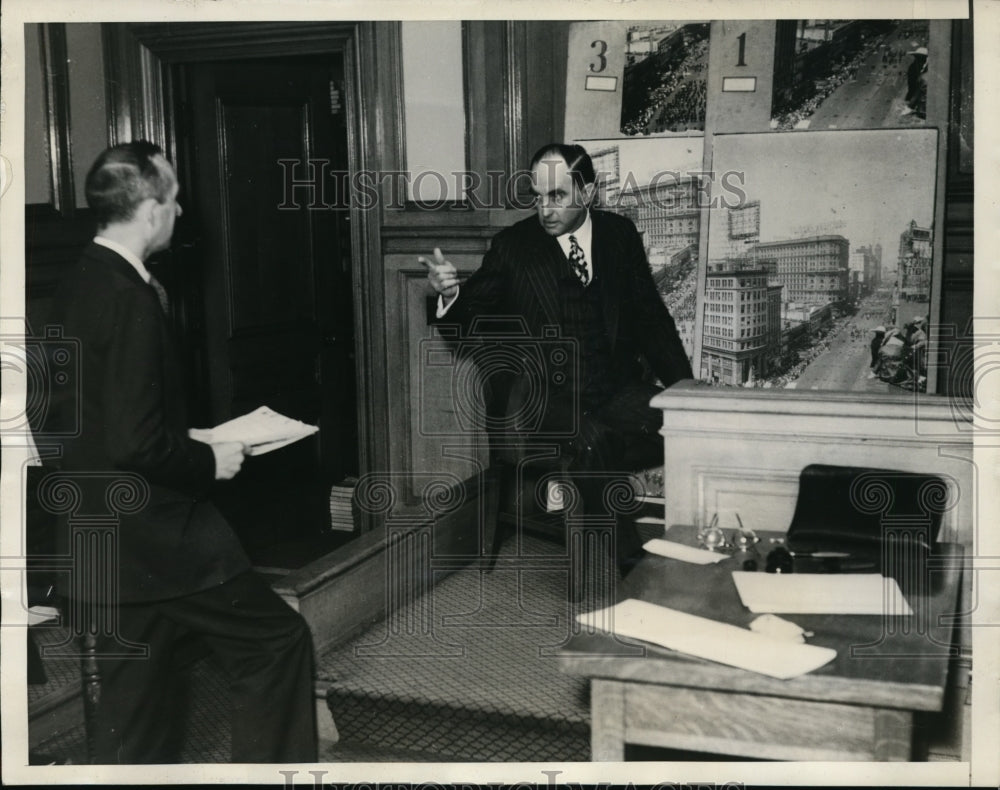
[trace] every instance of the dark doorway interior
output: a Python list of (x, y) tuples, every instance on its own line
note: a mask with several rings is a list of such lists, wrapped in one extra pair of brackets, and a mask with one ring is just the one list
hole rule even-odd
[(193, 364), (194, 412), (207, 427), (263, 406), (321, 427), (317, 435), (269, 454), (248, 458), (237, 478), (220, 486), (218, 502), (237, 530), (256, 565), (297, 568), (351, 538), (351, 534), (330, 529), (330, 486), (359, 473), (350, 236), (344, 184), (348, 167), (342, 54), (335, 54), (179, 64), (174, 71), (182, 204), (185, 211), (175, 234), (175, 289), (184, 294), (186, 342)]

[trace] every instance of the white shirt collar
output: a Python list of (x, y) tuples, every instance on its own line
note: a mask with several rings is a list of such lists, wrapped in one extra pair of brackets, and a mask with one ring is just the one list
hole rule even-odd
[(120, 244), (103, 236), (98, 235), (94, 237), (93, 242), (114, 251), (127, 261), (137, 272), (148, 285), (152, 276), (143, 263), (131, 250)]
[(569, 239), (571, 235), (575, 237), (577, 242), (584, 254), (587, 265), (593, 275), (591, 250), (592, 246), (592, 236), (593, 226), (590, 212), (588, 208), (585, 220), (581, 226), (571, 233), (564, 234), (555, 237), (567, 258), (570, 251), (571, 243)]
[(570, 235), (575, 236), (579, 245), (585, 248), (585, 252), (589, 252), (589, 248), (591, 244), (592, 232), (592, 222), (591, 215), (588, 208), (585, 219), (582, 225), (573, 232), (560, 235), (557, 238), (561, 246), (568, 250), (570, 245), (569, 238)]

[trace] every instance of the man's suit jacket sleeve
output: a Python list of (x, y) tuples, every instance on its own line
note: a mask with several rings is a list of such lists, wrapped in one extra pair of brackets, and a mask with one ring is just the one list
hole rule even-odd
[(215, 480), (215, 455), (209, 445), (189, 439), (185, 428), (173, 424), (175, 411), (169, 404), (169, 399), (179, 397), (179, 382), (166, 380), (166, 362), (169, 349), (165, 348), (161, 316), (152, 311), (160, 310), (154, 294), (134, 287), (116, 295), (102, 390), (102, 399), (106, 421), (104, 436), (106, 455), (119, 467), (141, 473), (150, 481), (197, 497), (204, 496)]
[(476, 317), (501, 314), (505, 308), (508, 284), (506, 272), (510, 264), (509, 244), (505, 240), (505, 235), (502, 231), (492, 241), (489, 249), (483, 258), (480, 268), (461, 284), (458, 295), (445, 314), (436, 322), (444, 324), (459, 324), (466, 333)]
[(693, 377), (692, 369), (674, 322), (657, 291), (641, 239), (633, 223), (628, 221), (628, 238), (626, 242), (628, 253), (628, 274), (630, 286), (630, 301), (623, 305), (624, 309), (634, 310), (642, 352), (663, 386), (668, 387), (680, 380)]

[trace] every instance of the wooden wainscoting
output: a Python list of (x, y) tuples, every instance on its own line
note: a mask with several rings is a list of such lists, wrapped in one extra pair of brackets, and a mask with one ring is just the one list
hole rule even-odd
[(721, 508), (737, 507), (745, 526), (754, 529), (786, 529), (792, 517), (800, 470), (811, 463), (861, 466), (943, 475), (950, 490), (949, 507), (943, 515), (940, 539), (960, 543), (968, 550), (974, 547), (976, 468), (973, 461), (971, 412), (967, 404), (950, 398), (909, 394), (858, 397), (855, 393), (729, 389), (683, 381), (659, 395), (652, 403), (664, 411), (666, 523), (702, 524)]

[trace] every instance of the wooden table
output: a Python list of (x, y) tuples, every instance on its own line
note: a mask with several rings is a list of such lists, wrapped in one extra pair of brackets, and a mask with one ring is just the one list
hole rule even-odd
[[(591, 678), (592, 760), (622, 761), (625, 742), (685, 750), (776, 760), (911, 760), (914, 712), (942, 710), (949, 659), (958, 653), (952, 638), (961, 570), (962, 547), (940, 543), (924, 577), (900, 582), (914, 613), (907, 617), (824, 615), (778, 615), (815, 634), (806, 641), (838, 650), (835, 660), (814, 672), (785, 681), (598, 632), (576, 634), (559, 653), (563, 671)], [(636, 598), (746, 628), (756, 616), (742, 606), (730, 572), (741, 567), (745, 554), (729, 558), (715, 565), (701, 566), (648, 554), (619, 588), (617, 599)], [(693, 528), (674, 526), (667, 538), (693, 544)], [(770, 549), (766, 535), (758, 547), (762, 559)]]

